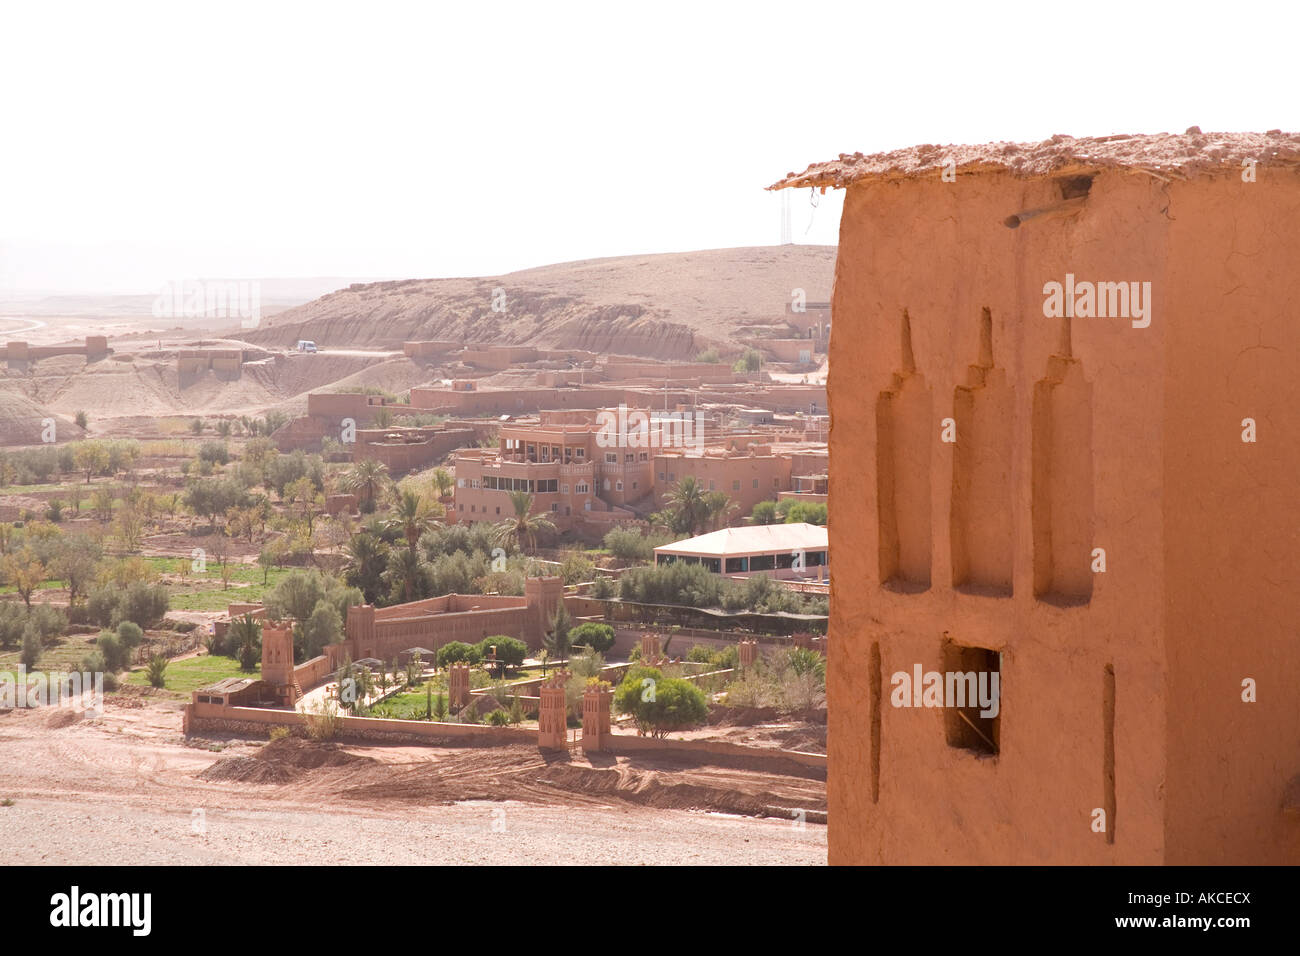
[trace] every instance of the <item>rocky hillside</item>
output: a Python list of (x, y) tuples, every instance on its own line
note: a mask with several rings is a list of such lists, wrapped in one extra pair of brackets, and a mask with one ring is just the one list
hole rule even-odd
[[(244, 339), (266, 346), (292, 347), (298, 339), (312, 339), (325, 348), (394, 348), (408, 340), (446, 340), (578, 349), (682, 360), (710, 347), (731, 352), (759, 326), (781, 321), (794, 288), (803, 289), (809, 302), (829, 300), (836, 247), (788, 245), (609, 258), (558, 264), (492, 277), (393, 281), (354, 285), (279, 314)], [(496, 290), (504, 290), (504, 312), (492, 309), (503, 302)]]

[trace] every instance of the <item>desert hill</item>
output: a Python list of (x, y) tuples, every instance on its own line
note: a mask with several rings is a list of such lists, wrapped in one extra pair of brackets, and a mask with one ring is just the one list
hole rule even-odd
[[(272, 322), (242, 336), (262, 346), (292, 347), (298, 339), (312, 339), (325, 348), (399, 348), (404, 340), (444, 340), (570, 348), (683, 361), (710, 347), (733, 352), (755, 327), (781, 321), (795, 288), (804, 289), (808, 301), (826, 301), (830, 296), (836, 247), (784, 245), (594, 259), (546, 266), (490, 277), (400, 280), (354, 285), (278, 314)], [(494, 291), (505, 290), (505, 312), (493, 310)]]

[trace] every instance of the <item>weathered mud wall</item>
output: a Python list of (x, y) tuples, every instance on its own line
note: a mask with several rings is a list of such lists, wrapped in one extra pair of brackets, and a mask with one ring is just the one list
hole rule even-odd
[[(833, 601), (830, 682), (830, 858), (833, 863), (1155, 863), (1163, 859), (1164, 689), (1161, 499), (1164, 433), (1158, 398), (1168, 309), (1145, 330), (1115, 319), (1075, 319), (1070, 360), (1063, 355), (1060, 321), (1043, 317), (1043, 284), (1071, 273), (1093, 280), (1159, 279), (1166, 273), (1162, 184), (1145, 176), (1109, 172), (1096, 178), (1084, 211), (1072, 217), (1032, 219), (1016, 230), (1002, 224), (1009, 214), (1061, 201), (1056, 183), (995, 174), (853, 186), (846, 197), (834, 299), (830, 401), (832, 415), (831, 542), (841, 583)], [(1035, 393), (1047, 390), (1062, 361), (1091, 386), (1093, 433), (1062, 436), (1060, 446), (1092, 441), (1092, 501), (1067, 500), (1084, 483), (1039, 435), (1038, 457), (1063, 475), (1056, 507), (1090, 530), (1073, 547), (1105, 546), (1113, 567), (1095, 580), (1088, 603), (1035, 586)], [(994, 758), (949, 744), (943, 709), (892, 707), (893, 673), (945, 670), (945, 642), (1001, 652), (1000, 750)], [(1090, 829), (1092, 809), (1107, 805), (1104, 676), (1109, 665), (1116, 675), (1119, 698), (1113, 767), (1119, 815), (1116, 843)], [(956, 443), (942, 441), (943, 419), (955, 419)], [(910, 318), (910, 355), (904, 353), (904, 311)]]

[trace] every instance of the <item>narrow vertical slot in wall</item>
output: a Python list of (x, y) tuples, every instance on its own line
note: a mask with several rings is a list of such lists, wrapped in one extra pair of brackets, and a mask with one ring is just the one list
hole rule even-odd
[(1092, 558), (1094, 525), (1092, 439), (1092, 385), (1085, 379), (1082, 364), (1071, 356), (1069, 320), (1064, 318), (1058, 354), (1049, 357), (1046, 377), (1035, 384), (1032, 417), (1032, 470), (1033, 578), (1036, 598), (1063, 606), (1086, 604), (1091, 600), (1093, 583)]
[(930, 587), (932, 554), (930, 461), (932, 444), (936, 440), (938, 423), (933, 419), (931, 391), (917, 371), (912, 348), (910, 315), (904, 310), (901, 321), (902, 359), (901, 369), (893, 375), (891, 386), (879, 394), (877, 402), (877, 480), (879, 575), (881, 584), (899, 591), (921, 591)]
[(1113, 664), (1107, 664), (1104, 669), (1103, 694), (1103, 763), (1104, 809), (1106, 816), (1106, 838), (1108, 844), (1115, 844), (1116, 815), (1115, 746), (1115, 711), (1116, 695), (1115, 674)]
[(880, 645), (877, 641), (872, 643), (869, 666), (870, 670), (870, 770), (872, 803), (878, 803), (880, 781), (882, 714), (881, 707), (883, 698), (882, 677), (882, 665)]
[(1011, 477), (1011, 434), (1014, 406), (1014, 391), (1007, 382), (1006, 371), (994, 364), (991, 310), (984, 308), (979, 318), (979, 350), (977, 363), (969, 366), (966, 384), (955, 387), (953, 416), (956, 428), (956, 440), (953, 450), (952, 488), (950, 519), (953, 588), (967, 592), (992, 596), (1011, 596), (1013, 587), (1014, 535)]

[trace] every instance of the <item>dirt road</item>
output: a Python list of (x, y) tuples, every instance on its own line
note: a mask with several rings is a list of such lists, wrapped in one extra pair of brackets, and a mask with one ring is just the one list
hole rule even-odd
[(825, 807), (823, 782), (754, 772), (623, 759), (546, 758), (533, 748), (324, 747), (293, 739), (280, 742), (183, 740), (179, 712), (167, 704), (147, 703), (139, 707), (111, 706), (101, 719), (77, 719), (69, 711), (15, 711), (0, 715), (0, 796), (14, 801), (0, 808), (0, 836), (11, 859), (27, 863), (220, 864), (271, 863), (524, 864), (825, 864), (825, 826), (785, 819), (683, 809), (732, 799), (742, 814), (763, 803)]

